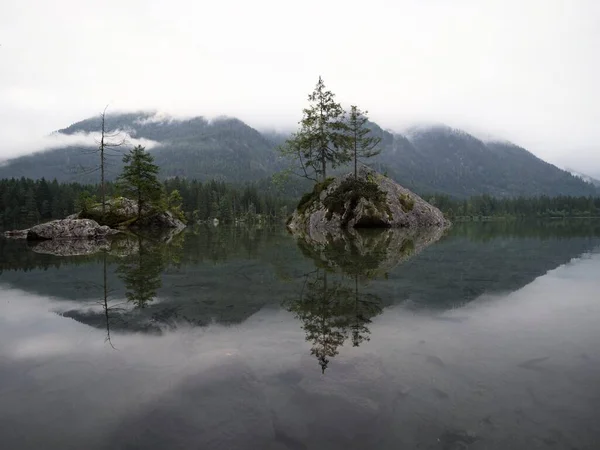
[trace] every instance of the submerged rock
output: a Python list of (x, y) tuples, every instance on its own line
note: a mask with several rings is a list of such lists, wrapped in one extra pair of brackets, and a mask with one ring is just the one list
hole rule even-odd
[(5, 237), (10, 238), (25, 238), (32, 241), (39, 240), (70, 239), (95, 239), (104, 238), (119, 232), (107, 226), (102, 226), (93, 220), (85, 219), (63, 219), (61, 220), (56, 220), (37, 225), (25, 230), (5, 232)]
[(341, 229), (362, 228), (399, 228), (418, 229), (435, 227), (442, 228), (451, 225), (441, 211), (428, 203), (412, 192), (386, 177), (363, 166), (360, 170), (356, 179), (350, 174), (317, 184), (312, 192), (304, 196), (288, 222), (288, 228), (294, 233), (301, 233), (312, 237), (319, 234), (334, 233)]

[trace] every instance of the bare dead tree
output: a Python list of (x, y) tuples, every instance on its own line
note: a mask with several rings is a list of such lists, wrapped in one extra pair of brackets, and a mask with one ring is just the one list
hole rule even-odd
[(106, 112), (108, 104), (104, 109), (100, 116), (101, 120), (101, 131), (100, 140), (96, 141), (98, 145), (98, 150), (100, 157), (100, 166), (101, 182), (100, 184), (101, 196), (102, 218), (105, 219), (106, 207), (105, 171), (106, 165), (106, 155), (109, 150), (114, 150), (126, 144), (126, 139), (122, 138), (120, 131), (114, 131), (110, 134), (106, 128)]

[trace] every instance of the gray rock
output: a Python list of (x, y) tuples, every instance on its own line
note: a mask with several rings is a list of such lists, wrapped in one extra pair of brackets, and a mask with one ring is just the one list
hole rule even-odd
[(162, 229), (167, 228), (174, 229), (179, 231), (184, 229), (186, 227), (185, 224), (175, 217), (169, 210), (165, 212), (161, 212), (150, 214), (135, 222), (132, 226), (134, 228), (149, 228)]
[(141, 213), (142, 218), (138, 220), (138, 209), (137, 202), (133, 200), (123, 197), (111, 199), (106, 202), (106, 210), (103, 216), (101, 205), (97, 204), (88, 210), (77, 214), (77, 218), (87, 218), (117, 228), (170, 228), (181, 229), (185, 228), (185, 224), (178, 219), (170, 212), (159, 212), (149, 206), (143, 206)]
[(316, 198), (312, 198), (301, 210), (296, 210), (288, 222), (288, 227), (294, 234), (303, 233), (313, 240), (317, 236), (336, 232), (343, 228), (404, 228), (408, 229), (443, 228), (451, 225), (441, 211), (425, 201), (417, 195), (388, 178), (363, 166), (359, 171), (358, 178), (359, 183), (375, 184), (378, 189), (379, 199), (357, 195), (352, 200), (339, 194), (344, 191), (344, 186), (352, 185), (353, 173), (334, 179), (324, 188)]
[(34, 240), (72, 239), (95, 239), (104, 238), (119, 232), (106, 226), (102, 226), (90, 219), (61, 219), (37, 225), (27, 230), (27, 240)]

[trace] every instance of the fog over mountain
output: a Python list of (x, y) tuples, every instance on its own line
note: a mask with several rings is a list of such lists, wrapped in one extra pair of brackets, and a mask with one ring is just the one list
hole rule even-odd
[[(345, 107), (355, 104), (370, 111), (373, 121), (397, 132), (414, 123), (439, 122), (474, 133), (487, 133), (518, 143), (549, 162), (598, 177), (600, 173), (600, 101), (598, 50), (600, 46), (600, 3), (594, 0), (511, 0), (401, 1), (375, 0), (367, 5), (354, 0), (325, 2), (313, 0), (287, 5), (273, 0), (205, 2), (174, 0), (166, 4), (157, 0), (103, 1), (102, 7), (74, 0), (39, 1), (29, 0), (5, 0), (0, 9), (0, 159), (27, 153), (39, 148), (39, 138), (70, 123), (98, 114), (108, 103), (112, 112), (157, 109), (180, 117), (232, 115), (255, 128), (293, 129), (319, 74)], [(315, 27), (315, 17), (319, 18), (319, 33), (307, 32)]]
[[(414, 123), (439, 122), (474, 133), (486, 133), (516, 142), (550, 162), (596, 176), (600, 173), (600, 100), (598, 50), (600, 46), (600, 3), (593, 0), (564, 1), (560, 0), (509, 0), (405, 1), (373, 0), (366, 9), (363, 1), (325, 2), (313, 0), (285, 6), (275, 0), (206, 2), (175, 0), (166, 4), (157, 0), (105, 1), (102, 7), (74, 0), (43, 2), (28, 0), (6, 0), (0, 10), (0, 158), (6, 158), (36, 150), (39, 137), (83, 118), (98, 114), (108, 103), (112, 111), (159, 109), (181, 117), (232, 115), (257, 128), (287, 129), (294, 127), (319, 74), (344, 106), (355, 104), (371, 112), (371, 118), (384, 128), (398, 131)], [(314, 24), (316, 12), (320, 19), (319, 33), (306, 33)]]
[[(368, 164), (411, 189), (423, 194), (444, 193), (459, 198), (482, 194), (488, 194), (499, 197), (562, 195), (588, 196), (598, 194), (597, 186), (582, 177), (560, 169), (540, 159), (525, 149), (505, 140), (484, 141), (464, 131), (443, 125), (414, 127), (401, 134), (384, 130), (373, 121), (369, 125), (373, 134), (381, 139), (379, 146), (381, 153)], [(161, 178), (180, 177), (204, 181), (214, 179), (237, 183), (266, 180), (289, 165), (278, 153), (277, 146), (285, 141), (287, 134), (283, 132), (260, 132), (237, 118), (225, 117), (210, 119), (199, 117), (180, 119), (148, 112), (106, 115), (106, 126), (111, 135), (119, 134), (118, 140), (127, 139), (130, 145), (146, 143), (160, 169)], [(94, 151), (100, 120), (98, 116), (79, 121), (52, 134), (55, 143), (65, 142), (63, 146), (11, 159), (0, 167), (0, 178), (16, 177), (56, 179), (65, 182), (98, 183), (98, 154)], [(122, 169), (122, 151), (108, 153), (106, 171), (107, 179), (114, 180)], [(340, 167), (338, 173), (350, 171), (350, 167)], [(294, 182), (294, 190), (304, 189)]]

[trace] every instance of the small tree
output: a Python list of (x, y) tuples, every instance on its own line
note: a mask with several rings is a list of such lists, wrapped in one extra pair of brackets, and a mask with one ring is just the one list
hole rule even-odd
[(79, 195), (76, 201), (75, 205), (77, 209), (85, 213), (91, 210), (96, 202), (96, 197), (88, 191), (84, 189)]
[(152, 155), (146, 152), (144, 147), (137, 146), (123, 157), (124, 166), (123, 171), (119, 179), (119, 184), (124, 194), (134, 197), (137, 201), (138, 205), (138, 219), (141, 218), (142, 211), (144, 206), (159, 201), (162, 193), (162, 186), (157, 177), (159, 170), (158, 166), (154, 164)]
[(354, 161), (354, 170), (355, 180), (357, 177), (357, 168), (359, 158), (369, 158), (378, 155), (382, 150), (377, 148), (382, 139), (371, 135), (371, 131), (366, 125), (368, 121), (367, 111), (362, 111), (356, 106), (352, 105), (347, 120), (347, 128), (349, 136), (348, 144), (349, 144), (348, 150)]
[(300, 167), (301, 173), (293, 172), (312, 181), (326, 180), (328, 163), (333, 168), (350, 161), (350, 157), (346, 150), (348, 146), (348, 137), (344, 120), (344, 110), (334, 99), (335, 95), (330, 91), (326, 90), (323, 80), (320, 76), (315, 89), (308, 97), (309, 107), (303, 110), (303, 117), (300, 123), (300, 130), (291, 137), (281, 148), (281, 153), (285, 156), (294, 158)]
[(175, 190), (171, 191), (167, 199), (167, 203), (168, 209), (173, 215), (185, 223), (185, 215), (182, 209), (183, 200), (179, 190), (175, 189)]

